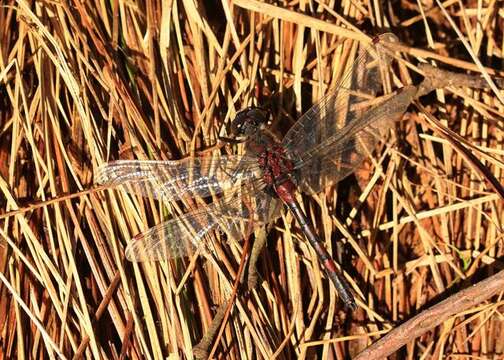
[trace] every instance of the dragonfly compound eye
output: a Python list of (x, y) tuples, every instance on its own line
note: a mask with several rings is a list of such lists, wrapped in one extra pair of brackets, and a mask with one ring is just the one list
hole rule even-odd
[(249, 107), (245, 109), (238, 112), (232, 124), (232, 134), (236, 136), (249, 136), (254, 134), (261, 128), (268, 123), (269, 117), (269, 111), (258, 107)]

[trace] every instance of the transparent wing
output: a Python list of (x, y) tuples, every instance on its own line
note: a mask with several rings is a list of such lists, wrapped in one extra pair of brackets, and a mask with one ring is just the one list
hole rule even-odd
[[(306, 192), (318, 192), (328, 186), (335, 184), (356, 170), (369, 155), (378, 142), (384, 138), (396, 119), (400, 118), (404, 113), (417, 92), (417, 88), (413, 86), (408, 86), (401, 89), (399, 93), (395, 94), (376, 107), (344, 127), (336, 134), (329, 138), (323, 140), (296, 160), (295, 165), (296, 173), (300, 180), (300, 188)], [(311, 153), (315, 153), (312, 157)]]
[(383, 34), (364, 50), (360, 48), (358, 58), (346, 72), (341, 81), (299, 119), (284, 137), (283, 144), (289, 156), (293, 161), (297, 170), (298, 183), (302, 190), (308, 192), (319, 192), (324, 188), (334, 184), (354, 171), (363, 161), (379, 140), (384, 137), (397, 119), (405, 111), (415, 92), (413, 87), (404, 88), (397, 98), (386, 96), (376, 98), (377, 94), (387, 93), (384, 89), (389, 82), (389, 71), (392, 53), (386, 46), (386, 42), (396, 42), (397, 38), (392, 34)]
[(190, 251), (203, 245), (205, 236), (209, 232), (219, 228), (227, 235), (228, 239), (241, 239), (251, 234), (256, 227), (264, 225), (278, 217), (280, 213), (281, 203), (259, 188), (250, 188), (245, 191), (239, 191), (199, 210), (191, 212), (153, 227), (135, 237), (128, 245), (125, 252), (127, 260), (134, 261), (155, 261), (186, 256)]
[(139, 193), (145, 196), (152, 196), (157, 199), (168, 201), (178, 200), (185, 195), (196, 197), (206, 197), (223, 192), (234, 187), (238, 187), (243, 183), (260, 177), (260, 170), (255, 158), (236, 155), (223, 155), (215, 154), (213, 157), (190, 158), (174, 161), (158, 161), (120, 160), (107, 163), (99, 167), (95, 176), (95, 181), (100, 184), (125, 185), (125, 190), (133, 194)]

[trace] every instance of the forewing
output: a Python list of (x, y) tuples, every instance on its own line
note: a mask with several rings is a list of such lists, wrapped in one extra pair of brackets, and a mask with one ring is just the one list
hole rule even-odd
[(218, 194), (260, 177), (260, 172), (257, 162), (254, 158), (236, 155), (222, 155), (216, 154), (210, 157), (190, 158), (174, 161), (162, 161), (120, 160), (106, 163), (98, 168), (95, 180), (99, 184), (124, 185), (125, 190), (131, 193), (138, 193), (144, 196), (152, 196), (157, 199), (168, 201), (178, 200), (186, 195), (205, 198), (214, 194)]
[(256, 227), (264, 225), (279, 216), (280, 202), (260, 189), (249, 189), (245, 191), (239, 191), (199, 210), (191, 212), (153, 227), (131, 240), (126, 249), (126, 258), (131, 261), (157, 261), (186, 256), (192, 250), (204, 246), (205, 235), (214, 230), (219, 229), (226, 234), (228, 239), (234, 239), (238, 240), (251, 234)]
[[(368, 111), (343, 128), (330, 138), (324, 139), (310, 150), (304, 153), (295, 163), (295, 168), (300, 180), (300, 187), (307, 192), (318, 192), (328, 186), (335, 184), (356, 170), (371, 153), (378, 142), (384, 139), (387, 133), (397, 119), (403, 115), (418, 90), (413, 86), (408, 86), (401, 89), (399, 93), (395, 94), (373, 109)], [(315, 155), (311, 156), (312, 151)]]
[(332, 89), (315, 105), (306, 112), (293, 126), (285, 136), (283, 143), (289, 157), (293, 160), (297, 172), (299, 185), (303, 191), (316, 192), (336, 183), (354, 171), (362, 162), (380, 139), (382, 139), (405, 110), (414, 95), (410, 88), (398, 95), (401, 99), (395, 99), (389, 95), (376, 98), (377, 94), (385, 94), (384, 85), (389, 83), (389, 69), (393, 53), (385, 46), (387, 42), (394, 42), (398, 40), (393, 34), (383, 34), (372, 45), (358, 51), (358, 58), (342, 78), (339, 84)]

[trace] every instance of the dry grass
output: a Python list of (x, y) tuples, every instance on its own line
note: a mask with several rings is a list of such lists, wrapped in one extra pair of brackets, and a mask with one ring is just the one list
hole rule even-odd
[[(228, 126), (237, 110), (253, 103), (272, 104), (276, 114), (275, 130), (283, 134), (302, 111), (339, 77), (353, 41), (369, 41), (369, 36), (391, 30), (399, 34), (406, 63), (398, 79), (416, 78), (413, 65), (421, 58), (458, 72), (476, 71), (489, 80), (500, 74), (504, 58), (504, 14), (501, 1), (369, 1), (264, 3), (254, 0), (211, 2), (118, 2), (5, 1), (0, 9), (0, 160), (0, 186), (2, 207), (1, 248), (0, 346), (3, 358), (79, 357), (94, 358), (133, 358), (192, 357), (192, 349), (208, 328), (217, 306), (229, 299), (241, 258), (242, 244), (227, 244), (215, 234), (215, 242), (220, 245), (214, 257), (197, 256), (164, 263), (131, 264), (124, 259), (124, 247), (133, 235), (199, 204), (199, 199), (165, 207), (149, 198), (131, 197), (120, 191), (93, 189), (93, 170), (104, 161), (117, 158), (176, 159), (194, 155), (215, 145), (222, 125)], [(235, 305), (215, 354), (220, 358), (347, 358), (356, 354), (398, 324), (474, 282), (490, 276), (502, 267), (504, 203), (498, 192), (504, 178), (504, 94), (494, 87), (486, 92), (452, 87), (420, 99), (425, 108), (410, 106), (390, 143), (378, 149), (361, 171), (316, 197), (302, 197), (305, 208), (335, 255), (337, 244), (347, 244), (342, 263), (359, 295), (361, 307), (351, 316), (345, 312), (290, 215), (286, 213), (275, 223), (258, 263), (260, 282), (250, 293), (237, 291)], [(448, 318), (398, 351), (396, 358), (500, 358), (504, 357), (502, 294)], [(452, 133), (440, 130), (436, 124), (449, 128)], [(221, 152), (236, 151), (230, 146)]]

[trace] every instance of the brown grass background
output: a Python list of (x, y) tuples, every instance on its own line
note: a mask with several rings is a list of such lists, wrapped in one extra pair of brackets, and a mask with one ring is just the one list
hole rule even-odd
[[(262, 2), (255, 0), (215, 1), (3, 1), (0, 10), (0, 217), (0, 346), (2, 358), (192, 358), (192, 347), (202, 338), (218, 306), (228, 300), (241, 257), (241, 244), (228, 244), (215, 233), (218, 251), (213, 257), (195, 256), (170, 262), (133, 264), (124, 259), (124, 246), (136, 233), (196, 206), (195, 202), (164, 206), (148, 198), (133, 197), (116, 190), (92, 190), (94, 169), (108, 159), (179, 159), (212, 147), (238, 110), (254, 103), (275, 108), (275, 130), (282, 133), (320, 96), (319, 85), (333, 85), (353, 41), (367, 41), (374, 35), (391, 30), (401, 39), (403, 59), (415, 65), (421, 59), (455, 71), (501, 75), (504, 58), (504, 11), (501, 0), (300, 1)], [(416, 107), (411, 105), (387, 146), (381, 146), (356, 174), (318, 196), (299, 198), (323, 239), (341, 261), (360, 299), (360, 308), (352, 315), (346, 313), (291, 216), (286, 213), (269, 230), (267, 246), (258, 261), (259, 285), (249, 293), (239, 291), (228, 323), (214, 357), (226, 359), (264, 358), (345, 359), (353, 356), (401, 322), (463, 288), (489, 276), (502, 267), (504, 201), (486, 179), (492, 175), (502, 185), (504, 164), (503, 93), (456, 87), (430, 94), (420, 100), (430, 114), (466, 141), (462, 143), (435, 130)], [(503, 293), (456, 315), (410, 342), (393, 356), (397, 359), (503, 359), (504, 353)], [(474, 153), (483, 171), (463, 153)], [(412, 69), (400, 79), (419, 78)], [(466, 150), (451, 145), (455, 141)]]

